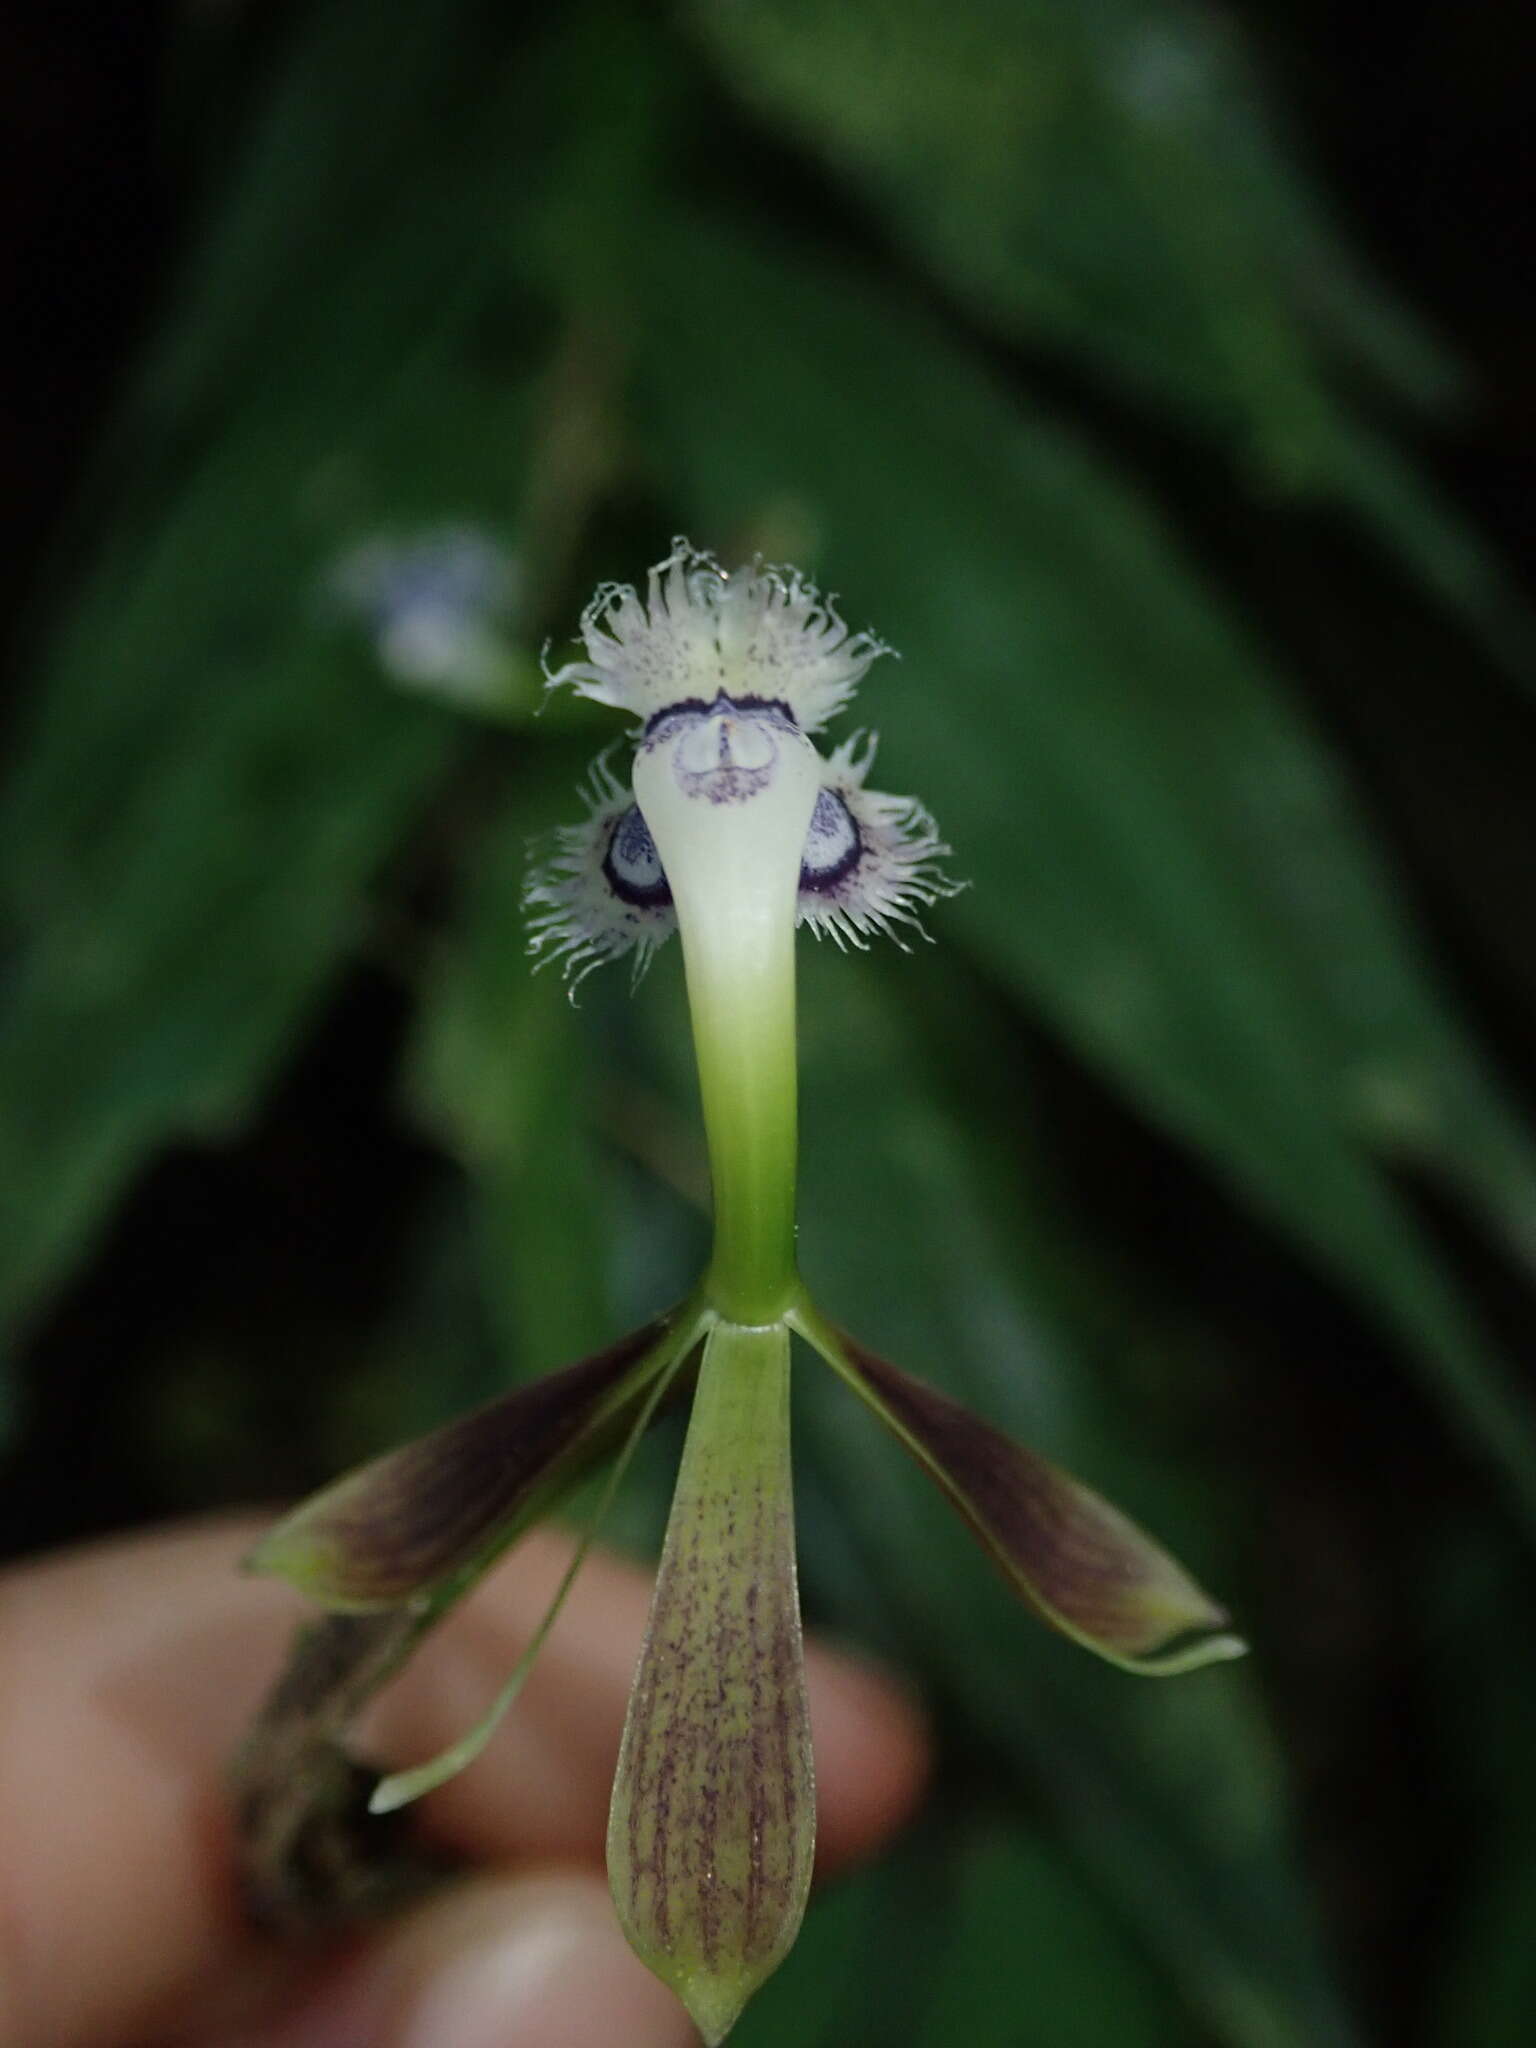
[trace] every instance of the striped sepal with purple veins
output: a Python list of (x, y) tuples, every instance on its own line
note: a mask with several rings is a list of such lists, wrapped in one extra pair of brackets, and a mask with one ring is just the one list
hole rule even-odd
[(760, 1328), (721, 1323), (706, 1341), (690, 1427), (620, 1753), (608, 1838), (609, 1874), (621, 1923), (641, 1959), (680, 1995), (708, 2045), (722, 2041), (746, 2002), (791, 1947), (804, 1912), (814, 1853), (814, 1787), (795, 1566), (789, 1446), (789, 1336), (783, 1325)]

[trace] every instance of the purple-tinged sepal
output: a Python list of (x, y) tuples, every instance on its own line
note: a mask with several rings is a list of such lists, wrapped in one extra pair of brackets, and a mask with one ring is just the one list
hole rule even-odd
[(974, 1415), (959, 1403), (903, 1372), (831, 1326), (807, 1305), (794, 1319), (799, 1329), (941, 1487), (1019, 1594), (1052, 1626), (1121, 1668), (1142, 1675), (1172, 1675), (1245, 1654), (1246, 1644), (1231, 1630), (1230, 1619), (1173, 1558), (1113, 1505), (1068, 1474)]
[(749, 1998), (786, 1955), (799, 1928), (809, 1888), (814, 1850), (815, 1802), (795, 1563), (789, 1444), (789, 1332), (782, 1323), (760, 1328), (721, 1322), (706, 1340), (690, 1427), (620, 1753), (607, 1838), (610, 1879), (621, 1924), (643, 1962), (681, 1997), (709, 2047), (723, 2040)]
[(315, 1602), (337, 1611), (378, 1610), (433, 1596), (462, 1573), (477, 1570), (550, 1506), (590, 1462), (614, 1447), (658, 1380), (700, 1335), (698, 1314), (690, 1305), (637, 1330), (605, 1350), (539, 1379), (347, 1474), (291, 1511), (267, 1534), (245, 1562), (249, 1571), (284, 1578)]

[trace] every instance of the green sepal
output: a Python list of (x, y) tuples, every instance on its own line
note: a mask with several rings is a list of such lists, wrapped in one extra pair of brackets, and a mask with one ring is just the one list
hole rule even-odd
[(749, 1998), (790, 1950), (804, 1913), (814, 1854), (815, 1798), (795, 1565), (789, 1441), (789, 1332), (782, 1323), (754, 1328), (721, 1322), (708, 1335), (642, 1654), (625, 1724), (609, 1822), (607, 1867), (621, 1924), (643, 1962), (678, 1994), (710, 2047), (723, 2040)]

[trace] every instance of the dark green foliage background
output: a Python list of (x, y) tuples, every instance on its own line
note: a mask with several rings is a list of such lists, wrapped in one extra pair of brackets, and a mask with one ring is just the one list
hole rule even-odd
[[(1495, 401), (1467, 367), (1501, 302), (1470, 289), (1465, 346), (1445, 347), (1363, 256), (1274, 104), (1281, 74), (1360, 195), (1384, 179), (1327, 80), (1334, 18), (1317, 8), (1276, 29), (1159, 0), (857, 0), (564, 8), (526, 29), (484, 0), (338, 0), (196, 13), (166, 35), (158, 164), (169, 252), (100, 438), (30, 590), (0, 836), (0, 1271), (8, 1545), (17, 1551), (178, 1509), (278, 1495), (598, 1341), (680, 1292), (701, 1250), (703, 1165), (675, 956), (631, 999), (610, 974), (574, 1009), (524, 962), (517, 900), (527, 836), (573, 814), (572, 786), (612, 723), (578, 708), (533, 720), (540, 643), (565, 637), (597, 579), (636, 576), (674, 534), (811, 568), (903, 653), (871, 674), (859, 710), (885, 734), (879, 782), (931, 802), (971, 883), (913, 957), (804, 949), (804, 1266), (821, 1299), (877, 1345), (1070, 1463), (1163, 1533), (1233, 1605), (1256, 1645), (1250, 1665), (1155, 1687), (1094, 1666), (1017, 1615), (945, 1513), (818, 1369), (802, 1375), (797, 1448), (807, 1611), (906, 1668), (938, 1717), (943, 1762), (926, 1818), (884, 1864), (826, 1894), (741, 2041), (1487, 2048), (1529, 2039), (1536, 1860), (1531, 1560), (1536, 1524), (1533, 864), (1536, 635), (1500, 554)], [(519, 561), (516, 688), (493, 718), (401, 689), (320, 600), (328, 570), (359, 539), (450, 521), (480, 525)], [(668, 1481), (663, 1443), (625, 1507), (629, 1541), (654, 1541)], [(1466, 128), (1492, 59), (1468, 43)]]

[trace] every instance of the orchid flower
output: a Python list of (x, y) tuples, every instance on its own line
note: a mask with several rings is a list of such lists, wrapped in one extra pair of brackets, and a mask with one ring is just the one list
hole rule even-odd
[[(811, 1883), (815, 1801), (796, 1580), (789, 1436), (791, 1338), (820, 1355), (946, 1493), (1021, 1597), (1049, 1624), (1130, 1673), (1169, 1674), (1242, 1653), (1225, 1614), (1162, 1549), (1096, 1493), (843, 1333), (809, 1297), (796, 1266), (795, 934), (798, 924), (860, 948), (875, 934), (920, 931), (919, 913), (955, 890), (938, 865), (948, 851), (921, 805), (867, 788), (874, 743), (851, 739), (824, 755), (814, 742), (885, 648), (869, 634), (849, 634), (833, 604), (796, 573), (755, 565), (729, 572), (680, 541), (645, 590), (604, 586), (582, 619), (585, 654), (547, 677), (634, 719), (632, 760), (596, 764), (582, 821), (566, 830), (528, 884), (533, 952), (577, 977), (628, 952), (641, 967), (675, 929), (681, 938), (713, 1188), (713, 1253), (693, 1293), (658, 1322), (347, 1477), (286, 1517), (252, 1559), (336, 1611), (408, 1618), (378, 1637), (387, 1668), (497, 1555), (603, 1456), (615, 1460), (600, 1512), (651, 1416), (696, 1373), (689, 1428), (617, 1766), (607, 1843), (617, 1913), (637, 1953), (683, 1999), (707, 2043), (717, 2043), (794, 1941)], [(440, 1782), (476, 1754), (521, 1685), (566, 1587), (486, 1718), (447, 1754), (378, 1783), (372, 1809), (387, 1812)]]

